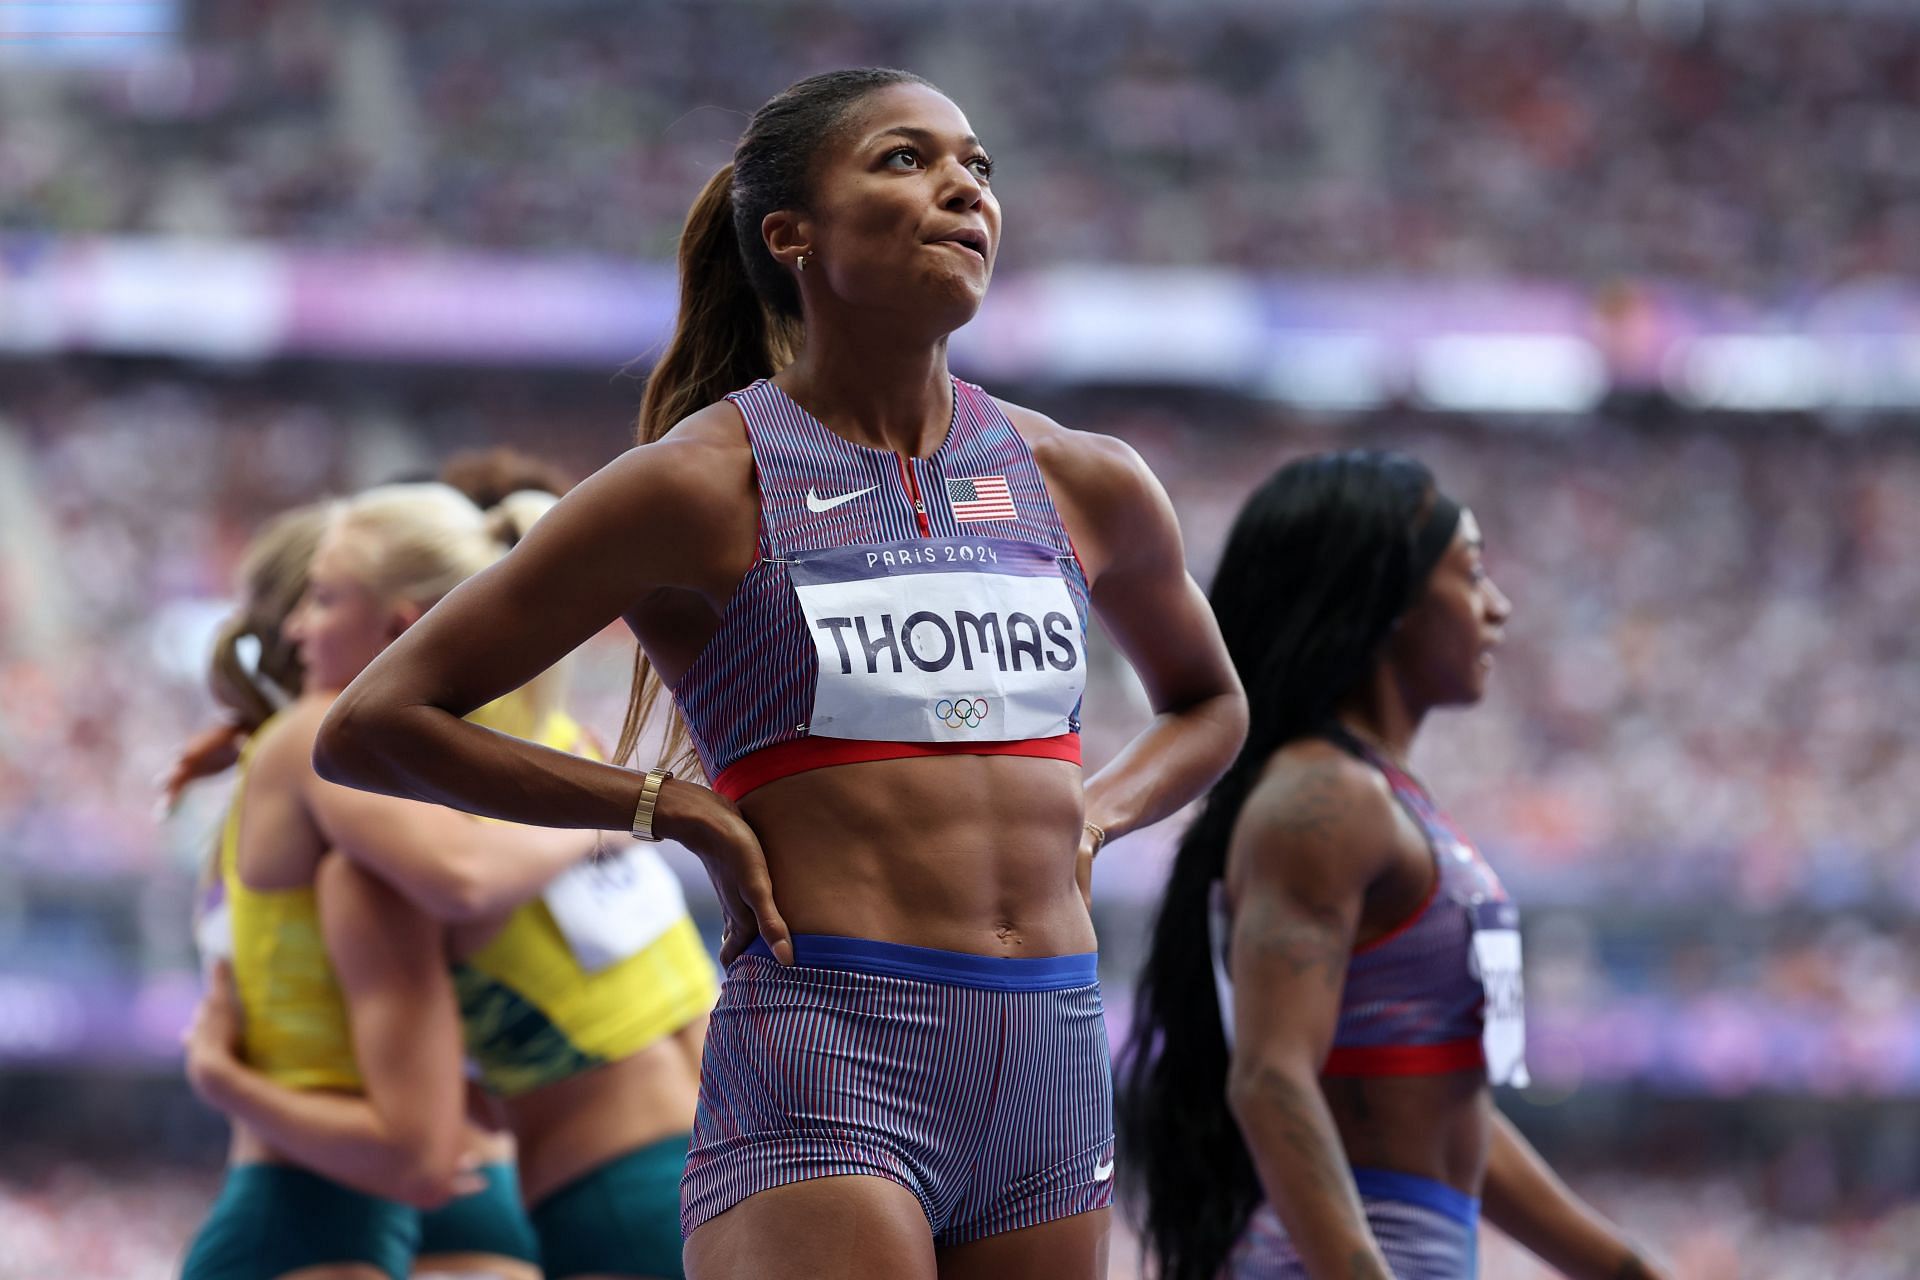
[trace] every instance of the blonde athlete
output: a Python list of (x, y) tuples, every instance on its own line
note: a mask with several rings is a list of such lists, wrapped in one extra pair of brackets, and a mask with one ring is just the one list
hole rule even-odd
[[(445, 873), (430, 851), (369, 858), (367, 865), (417, 900), (411, 919), (390, 921), (451, 958), (468, 1050), (482, 1084), (501, 1098), (520, 1151), (521, 1176), (549, 1277), (680, 1275), (676, 1200), (697, 1093), (699, 1045), (718, 984), (671, 873), (653, 854), (638, 849), (571, 872), (510, 914), (477, 920), (432, 890)], [(315, 599), (349, 597), (368, 588), (368, 569), (399, 546), (436, 544), (447, 559), (480, 558), (486, 526), (472, 505), (438, 486), (399, 486), (344, 503), (323, 542), (313, 568)], [(595, 754), (578, 725), (558, 709), (556, 679), (549, 675), (473, 714), (474, 723), (554, 748)], [(350, 639), (356, 619), (349, 614), (315, 613), (301, 623), (302, 647), (310, 653)], [(303, 1123), (292, 1090), (264, 1090), (262, 1102), (282, 1125)], [(519, 493), (503, 504), (523, 529), (551, 497)]]
[[(183, 1280), (368, 1280), (406, 1277), (418, 1237), (418, 1206), (441, 1204), (476, 1181), (466, 1172), (477, 1138), (464, 1116), (458, 1014), (442, 958), (393, 922), (404, 900), (338, 854), (404, 855), (417, 847), (450, 850), (429, 890), (475, 914), (501, 910), (589, 854), (595, 841), (580, 834), (482, 824), (436, 807), (374, 798), (325, 783), (309, 767), (312, 733), (355, 662), (349, 645), (313, 646), (301, 632), (324, 593), (309, 586), (291, 630), (305, 664), (305, 689), (248, 740), (217, 857), (232, 937), (232, 998), (211, 1000), (188, 1043), (187, 1072), (197, 1092), (236, 1119), (227, 1184), (185, 1258)], [(265, 1093), (293, 1097), (301, 1124), (288, 1124), (259, 1101)], [(488, 878), (497, 868), (511, 868), (518, 880)], [(416, 616), (436, 595), (406, 604)]]

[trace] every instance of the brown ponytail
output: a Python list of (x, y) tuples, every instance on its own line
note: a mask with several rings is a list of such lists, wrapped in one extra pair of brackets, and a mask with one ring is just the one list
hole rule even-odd
[[(769, 377), (792, 360), (803, 335), (799, 292), (788, 271), (768, 253), (759, 231), (768, 212), (807, 207), (809, 177), (820, 146), (835, 133), (847, 111), (871, 92), (898, 84), (927, 84), (911, 73), (882, 67), (830, 72), (799, 81), (763, 105), (750, 122), (729, 162), (706, 183), (689, 212), (678, 247), (679, 311), (671, 341), (649, 377), (636, 426), (637, 444), (653, 444), (684, 418), (763, 377)], [(617, 764), (628, 762), (660, 705), (663, 686), (643, 651), (636, 651), (628, 710), (612, 759)], [(676, 772), (694, 772), (699, 765), (684, 723), (668, 705), (661, 761)]]
[[(209, 689), (220, 704), (235, 713), (244, 728), (252, 733), (288, 699), (300, 693), (305, 674), (296, 648), (284, 634), (284, 625), (306, 589), (308, 570), (331, 513), (324, 503), (289, 510), (268, 523), (246, 548), (239, 573), (240, 607), (218, 632), (209, 666)], [(250, 665), (241, 658), (238, 641), (251, 636), (259, 645), (258, 659)]]

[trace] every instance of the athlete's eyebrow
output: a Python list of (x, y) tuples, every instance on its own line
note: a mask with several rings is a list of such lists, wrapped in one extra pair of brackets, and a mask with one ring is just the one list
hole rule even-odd
[[(864, 145), (869, 146), (883, 138), (896, 135), (904, 137), (922, 146), (936, 145), (939, 136), (928, 130), (913, 126), (895, 125), (882, 130), (870, 137)], [(971, 133), (960, 139), (960, 146), (977, 148), (981, 145), (978, 138)]]

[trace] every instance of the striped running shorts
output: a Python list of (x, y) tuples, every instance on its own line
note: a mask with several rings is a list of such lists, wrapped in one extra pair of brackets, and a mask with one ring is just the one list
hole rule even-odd
[[(1479, 1200), (1449, 1186), (1424, 1177), (1388, 1170), (1357, 1168), (1353, 1171), (1369, 1227), (1396, 1280), (1475, 1280), (1478, 1274)], [(1308, 1273), (1272, 1206), (1259, 1205), (1221, 1274), (1228, 1280), (1307, 1280)]]
[(692, 1146), (681, 1186), (681, 1227), (685, 1235), (753, 1194), (793, 1182), (838, 1175), (873, 1175), (901, 1184), (919, 1200), (937, 1245), (952, 1245), (1108, 1206), (1113, 1186), (1112, 1090), (1108, 1050), (1094, 954), (1034, 959), (1001, 959), (821, 934), (794, 938), (796, 965), (783, 967), (760, 940), (731, 965), (708, 1031)]

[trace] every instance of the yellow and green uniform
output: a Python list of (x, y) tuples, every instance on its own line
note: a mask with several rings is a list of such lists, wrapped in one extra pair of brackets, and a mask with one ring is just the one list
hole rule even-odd
[[(243, 748), (236, 787), (220, 837), (218, 864), (230, 920), (233, 973), (243, 1013), (241, 1058), (253, 1068), (291, 1089), (357, 1091), (362, 1088), (344, 998), (326, 953), (313, 885), (280, 890), (255, 890), (242, 883), (238, 867), (240, 816), (252, 754), (269, 731), (270, 721)], [(408, 1275), (420, 1235), (419, 1213), (409, 1206), (354, 1190), (310, 1170), (288, 1165), (254, 1163), (230, 1167), (221, 1194), (189, 1246), (181, 1271), (182, 1280), (268, 1280), (309, 1267), (357, 1263), (373, 1265), (395, 1280)]]
[(243, 884), (237, 863), (242, 803), (253, 753), (272, 728), (272, 719), (249, 739), (240, 756), (237, 783), (221, 834), (219, 863), (231, 921), (233, 973), (243, 1012), (242, 1059), (255, 1070), (290, 1088), (359, 1091), (363, 1083), (354, 1055), (346, 1004), (323, 943), (315, 889), (311, 883), (290, 889), (256, 890)]
[[(520, 1094), (635, 1054), (710, 1010), (719, 986), (714, 965), (690, 917), (684, 914), (638, 951), (597, 972), (588, 972), (576, 957), (545, 899), (536, 899), (518, 908), (487, 945), (454, 965), (468, 1053), (484, 1086), (503, 1097)], [(516, 692), (471, 714), (471, 722), (560, 750), (596, 755), (577, 721), (557, 710), (536, 718), (524, 694)]]

